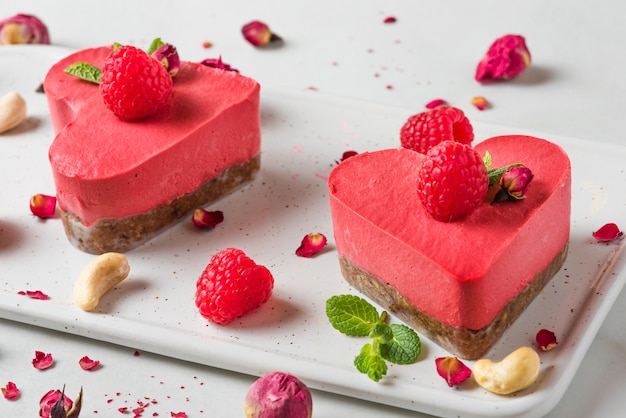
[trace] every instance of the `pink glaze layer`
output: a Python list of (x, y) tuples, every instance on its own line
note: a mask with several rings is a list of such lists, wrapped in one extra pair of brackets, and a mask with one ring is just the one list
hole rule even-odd
[(51, 68), (45, 78), (44, 85), (55, 135), (49, 154), (59, 207), (78, 216), (87, 227), (101, 218), (120, 218), (143, 213), (197, 189), (203, 182), (214, 177), (230, 166), (247, 162), (259, 153), (261, 144), (259, 98), (260, 86), (256, 81), (242, 75), (189, 62), (181, 62), (180, 70), (174, 79), (174, 88), (169, 105), (155, 115), (137, 122), (123, 122), (105, 107), (96, 85), (66, 74), (62, 71), (73, 62), (85, 61), (100, 68), (112, 48), (100, 47), (80, 51), (63, 59)]
[(425, 157), (417, 152), (404, 149), (392, 149), (360, 154), (343, 161), (331, 173), (329, 180), (330, 202), (336, 247), (339, 253), (358, 267), (394, 287), (420, 310), (447, 325), (477, 330), (489, 324), (505, 305), (533, 280), (536, 274), (546, 268), (569, 240), (571, 199), (571, 172), (569, 158), (559, 146), (544, 140), (528, 136), (513, 135), (491, 138), (474, 146), (482, 156), (487, 149), (491, 154), (494, 168), (521, 161), (535, 173), (525, 200), (490, 205), (487, 199), (476, 211), (461, 219), (448, 223), (435, 220), (424, 210), (416, 195), (418, 168)]

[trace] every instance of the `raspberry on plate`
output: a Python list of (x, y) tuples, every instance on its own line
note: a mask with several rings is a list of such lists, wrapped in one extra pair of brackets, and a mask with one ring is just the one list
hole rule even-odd
[(237, 318), (259, 307), (268, 300), (272, 292), (274, 281), (272, 274), (266, 267), (258, 265), (241, 250), (234, 248), (227, 248), (214, 255), (198, 280), (196, 286), (195, 302), (202, 315), (213, 322), (222, 325), (228, 324)]
[(426, 158), (420, 168), (417, 188), (419, 197), (425, 208), (435, 219), (442, 221), (451, 221), (470, 213), (481, 203), (487, 194), (489, 179), (485, 165), (480, 155), (469, 145), (451, 141), (443, 141), (429, 150), (426, 154)]
[(111, 53), (103, 65), (99, 88), (106, 106), (111, 110), (121, 119), (127, 121), (140, 119), (153, 114), (157, 112), (166, 105), (172, 92), (173, 84), (172, 78), (163, 65), (144, 51), (133, 46), (120, 46)]
[(400, 130), (400, 140), (401, 144), (404, 148), (411, 149), (424, 154), (432, 147), (445, 140), (450, 140), (465, 144), (471, 144), (474, 138), (473, 128), (470, 122), (461, 109), (445, 105), (436, 107), (428, 111), (422, 112), (409, 117)]

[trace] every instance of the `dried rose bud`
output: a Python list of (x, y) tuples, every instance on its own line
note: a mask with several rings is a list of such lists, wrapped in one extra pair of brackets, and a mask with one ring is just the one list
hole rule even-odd
[(64, 395), (64, 391), (56, 390), (51, 390), (42, 397), (40, 401), (39, 416), (43, 418), (77, 418), (79, 417), (82, 405), (82, 395), (83, 393), (82, 386), (77, 397), (74, 401), (73, 401)]
[(437, 372), (447, 383), (451, 387), (464, 381), (471, 376), (471, 369), (468, 367), (456, 357), (441, 357), (435, 359)]
[(283, 40), (277, 35), (271, 32), (267, 24), (259, 21), (252, 21), (242, 27), (242, 33), (245, 39), (255, 47), (263, 47), (273, 43), (278, 43)]
[(45, 219), (53, 217), (55, 213), (56, 201), (56, 197), (42, 194), (37, 194), (32, 196), (30, 200), (30, 209), (33, 214), (41, 219)]
[(489, 105), (488, 101), (482, 96), (477, 96), (472, 98), (471, 103), (473, 105), (479, 110), (481, 111), (487, 108)]
[(508, 79), (513, 78), (521, 74), (531, 63), (531, 55), (526, 45), (524, 37), (517, 35), (505, 35), (494, 42), (489, 48), (486, 54), (477, 66), (475, 77), (476, 81), (504, 79)]
[(170, 44), (166, 43), (161, 46), (151, 53), (151, 56), (161, 62), (171, 76), (174, 77), (178, 73), (180, 66), (180, 60), (179, 55), (176, 48)]
[(236, 69), (231, 67), (232, 66), (228, 64), (224, 62), (223, 62), (221, 57), (220, 55), (217, 59), (213, 58), (207, 58), (200, 62), (203, 65), (214, 68), (221, 69), (227, 71), (231, 71), (238, 72), (240, 71)]
[(247, 418), (310, 418), (312, 415), (312, 397), (310, 392), (306, 385), (294, 376), (283, 372), (273, 372), (258, 379), (252, 384), (247, 393), (244, 404), (244, 410)]
[(14, 16), (0, 20), (0, 45), (17, 44), (50, 44), (49, 34), (47, 28), (43, 22), (35, 16), (24, 14), (18, 14)]
[(493, 203), (502, 202), (512, 198), (515, 200), (520, 200), (526, 198), (526, 193), (533, 178), (533, 174), (531, 170), (522, 165), (514, 165), (504, 171), (499, 179), (500, 189), (494, 199)]
[(201, 228), (207, 228), (211, 229), (214, 228), (224, 220), (223, 211), (208, 211), (202, 208), (199, 208), (194, 211), (192, 218), (192, 221), (196, 227)]
[(327, 243), (327, 238), (323, 234), (319, 233), (310, 233), (305, 235), (301, 242), (300, 246), (296, 250), (296, 255), (307, 258), (309, 258), (321, 250)]
[(558, 344), (557, 339), (555, 333), (546, 329), (541, 329), (536, 335), (536, 341), (539, 347), (543, 351), (549, 351), (555, 348)]
[(604, 242), (608, 242), (622, 237), (623, 233), (615, 223), (608, 223), (604, 225), (599, 229), (591, 234), (596, 240)]

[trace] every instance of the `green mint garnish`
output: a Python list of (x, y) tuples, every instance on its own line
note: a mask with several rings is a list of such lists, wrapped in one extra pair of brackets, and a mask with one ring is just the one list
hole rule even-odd
[(76, 76), (82, 79), (95, 84), (100, 84), (101, 71), (100, 69), (86, 62), (78, 62), (72, 64), (63, 70), (65, 73), (71, 75)]
[(364, 345), (359, 354), (354, 360), (354, 364), (358, 371), (367, 375), (371, 379), (377, 382), (387, 373), (387, 365), (385, 360), (396, 364), (411, 364), (417, 360), (421, 352), (421, 343), (418, 335), (414, 330), (405, 325), (399, 324), (388, 324), (387, 312), (385, 311), (379, 316), (376, 308), (364, 299), (354, 295), (338, 295), (328, 299), (326, 303), (326, 314), (332, 326), (343, 334), (354, 337), (369, 337), (373, 341)]

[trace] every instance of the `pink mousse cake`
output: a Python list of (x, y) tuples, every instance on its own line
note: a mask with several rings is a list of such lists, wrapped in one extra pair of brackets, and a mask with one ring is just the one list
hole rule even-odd
[(96, 85), (64, 73), (65, 68), (76, 62), (87, 62), (101, 68), (112, 47), (101, 47), (79, 51), (61, 60), (50, 69), (44, 81), (55, 137), (49, 151), (57, 198), (67, 236), (76, 247), (89, 253), (120, 252), (132, 249), (199, 207), (213, 201), (253, 178), (260, 167), (260, 146), (261, 142), (259, 100), (260, 87), (257, 82), (236, 72), (232, 72), (183, 61), (173, 83), (173, 91), (168, 105), (156, 114), (141, 121), (124, 122), (106, 108)]
[(560, 147), (545, 140), (527, 136), (513, 135), (490, 138), (474, 147), (482, 155), (489, 151), (495, 168), (521, 162), (533, 171), (534, 177), (525, 200), (490, 204), (499, 185), (491, 186), (486, 200), (472, 213), (452, 222), (437, 221), (425, 211), (416, 194), (419, 167), (425, 155), (406, 149), (392, 149), (360, 154), (341, 162), (329, 176), (330, 203), (335, 240), (343, 276), (354, 287), (453, 354), (469, 360), (481, 358), (519, 316), (552, 276), (560, 269), (566, 258), (570, 231), (571, 173), (569, 158)]

